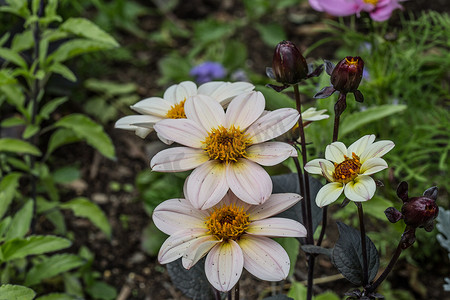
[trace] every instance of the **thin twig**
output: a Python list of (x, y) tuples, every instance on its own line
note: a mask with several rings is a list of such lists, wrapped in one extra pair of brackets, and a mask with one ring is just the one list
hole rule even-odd
[(355, 202), (356, 205), (358, 209), (358, 213), (360, 226), (361, 240), (362, 253), (363, 263), (363, 274), (362, 285), (365, 286), (368, 284), (368, 262), (367, 255), (366, 236), (365, 231), (364, 218), (362, 204), (358, 202)]

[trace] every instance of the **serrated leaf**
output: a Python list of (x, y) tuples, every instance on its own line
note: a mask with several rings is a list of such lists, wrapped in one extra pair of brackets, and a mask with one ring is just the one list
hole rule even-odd
[(79, 298), (72, 296), (71, 296), (67, 294), (57, 293), (54, 293), (46, 295), (36, 298), (36, 300), (75, 300)]
[[(363, 271), (363, 263), (360, 232), (359, 231), (341, 222), (337, 222), (339, 233), (339, 238), (335, 245), (332, 254), (332, 261), (335, 266), (344, 277), (354, 284), (359, 286), (362, 285)], [(368, 279), (370, 283), (375, 277), (378, 271), (379, 265), (379, 261), (378, 252), (375, 246), (368, 236), (366, 234), (367, 261), (368, 263)]]
[(21, 175), (20, 173), (13, 172), (8, 174), (4, 177), (3, 178), (0, 183), (0, 219), (2, 218), (8, 209), (13, 199), (17, 189)]
[(18, 66), (25, 69), (27, 68), (27, 64), (25, 60), (16, 52), (6, 48), (0, 48), (0, 57), (9, 62), (13, 63)]
[(46, 155), (45, 154), (46, 158), (54, 151), (58, 148), (64, 145), (76, 142), (81, 140), (81, 138), (76, 135), (73, 131), (69, 129), (62, 128), (57, 130), (56, 130), (51, 136), (48, 143)]
[(115, 150), (111, 140), (108, 135), (104, 132), (103, 127), (84, 115), (78, 114), (72, 114), (62, 118), (53, 125), (56, 127), (61, 127), (69, 129), (73, 131), (78, 137), (83, 139), (90, 145), (96, 149), (102, 154), (107, 157), (111, 159), (115, 158)]
[(4, 261), (9, 261), (14, 259), (23, 258), (30, 255), (35, 255), (50, 252), (57, 251), (69, 247), (71, 244), (70, 240), (63, 238), (55, 236), (48, 235), (46, 236), (30, 236), (26, 238), (20, 238), (11, 240), (4, 243), (0, 248), (2, 253), (4, 257)]
[(5, 238), (7, 242), (15, 238), (20, 238), (24, 237), (29, 230), (33, 215), (33, 201), (30, 200), (24, 204), (22, 208), (15, 214), (13, 218), (10, 226)]
[(113, 47), (118, 47), (119, 45), (117, 41), (110, 35), (95, 24), (89, 20), (84, 18), (68, 18), (64, 23), (60, 25), (59, 29), (65, 31), (69, 32), (78, 36), (79, 36), (107, 44), (111, 45)]
[(111, 49), (115, 46), (107, 43), (85, 39), (81, 39), (76, 39), (68, 41), (63, 44), (47, 57), (47, 63), (54, 62), (60, 63), (79, 55), (91, 52)]
[(86, 262), (76, 255), (70, 254), (60, 254), (58, 255), (54, 255), (50, 257), (45, 258), (39, 263), (34, 265), (27, 273), (25, 281), (25, 285), (30, 286), (40, 283), (42, 280), (50, 278), (62, 273), (81, 266)]
[(7, 285), (1, 285), (0, 288), (0, 300), (32, 300), (36, 294), (33, 290), (27, 287), (23, 286), (6, 284)]
[(95, 299), (107, 300), (111, 300), (116, 299), (117, 295), (115, 288), (108, 284), (104, 282), (99, 281), (95, 281), (94, 283), (86, 288), (86, 292), (90, 295)]
[(37, 156), (41, 156), (41, 152), (38, 148), (31, 144), (23, 140), (16, 139), (10, 138), (1, 138), (0, 141), (0, 152), (12, 152), (16, 153), (29, 154)]
[(181, 259), (179, 259), (166, 265), (169, 275), (172, 281), (176, 287), (180, 290), (187, 296), (193, 299), (202, 300), (210, 300), (212, 297), (211, 286), (206, 277), (204, 269), (205, 261), (205, 257), (198, 262), (189, 270), (186, 269), (182, 266)]
[(101, 230), (110, 238), (111, 236), (111, 228), (107, 218), (103, 211), (94, 203), (88, 199), (83, 197), (78, 197), (60, 205), (60, 208), (64, 209), (68, 209), (72, 210), (75, 216), (79, 217), (83, 217), (88, 219), (96, 226)]
[(353, 113), (345, 118), (343, 120), (339, 128), (339, 136), (342, 137), (349, 133), (354, 131), (364, 125), (371, 122), (384, 118), (393, 114), (398, 113), (406, 109), (408, 107), (405, 105), (391, 105), (387, 104), (374, 107), (371, 107), (363, 111)]

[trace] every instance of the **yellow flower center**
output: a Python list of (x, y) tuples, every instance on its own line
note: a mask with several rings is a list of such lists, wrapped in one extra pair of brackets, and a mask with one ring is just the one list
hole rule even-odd
[(208, 154), (210, 158), (215, 160), (219, 160), (226, 163), (232, 161), (236, 162), (238, 158), (245, 157), (246, 153), (246, 148), (251, 144), (251, 140), (240, 129), (233, 126), (227, 129), (221, 125), (217, 128), (212, 129), (208, 136), (204, 142), (204, 149)]
[(363, 0), (365, 3), (374, 5), (375, 6), (378, 2), (380, 0)]
[(179, 119), (186, 118), (185, 112), (184, 110), (184, 106), (186, 99), (184, 99), (184, 100), (174, 105), (172, 105), (168, 112), (167, 111), (166, 117), (172, 119)]
[[(357, 66), (358, 62), (358, 59), (354, 57), (351, 57), (349, 61), (346, 56), (345, 60), (346, 64), (350, 66), (353, 65)], [(372, 1), (370, 0), (363, 0), (366, 1)]]
[(334, 162), (335, 167), (334, 174), (333, 172), (333, 177), (335, 181), (343, 183), (347, 183), (356, 178), (360, 170), (361, 164), (358, 156), (354, 153), (352, 153), (352, 158), (350, 158), (344, 155), (345, 160), (339, 164), (335, 163)]
[(216, 207), (209, 217), (205, 221), (209, 234), (213, 235), (220, 240), (229, 240), (227, 239), (237, 240), (247, 229), (250, 223), (249, 219), (249, 215), (243, 211), (243, 207), (239, 207), (235, 205), (225, 205), (221, 207)]

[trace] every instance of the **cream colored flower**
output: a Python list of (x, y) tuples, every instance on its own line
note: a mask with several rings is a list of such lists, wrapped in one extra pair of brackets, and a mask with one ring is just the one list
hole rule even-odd
[(381, 157), (392, 149), (395, 144), (391, 141), (379, 141), (374, 143), (375, 135), (366, 135), (355, 142), (347, 149), (343, 143), (339, 142), (334, 142), (326, 147), (325, 155), (325, 159), (315, 159), (307, 163), (304, 168), (309, 173), (322, 175), (330, 182), (320, 189), (316, 197), (316, 204), (320, 207), (326, 206), (337, 200), (343, 192), (348, 199), (357, 202), (361, 202), (369, 200), (373, 197), (376, 189), (375, 181), (369, 176), (388, 167), (387, 163)]

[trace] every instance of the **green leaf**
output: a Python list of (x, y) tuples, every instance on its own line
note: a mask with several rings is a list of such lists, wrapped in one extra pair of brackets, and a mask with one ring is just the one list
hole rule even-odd
[(287, 295), (287, 296), (292, 298), (295, 300), (306, 300), (307, 298), (306, 296), (307, 290), (306, 286), (299, 282), (293, 282), (291, 285), (291, 287)]
[(53, 171), (53, 175), (52, 176), (54, 180), (55, 183), (69, 183), (80, 178), (80, 172), (79, 168), (72, 166), (67, 166), (63, 167)]
[(11, 152), (29, 154), (37, 156), (41, 156), (41, 152), (38, 148), (27, 142), (22, 140), (10, 138), (1, 138), (0, 141), (0, 152)]
[(80, 138), (84, 139), (90, 145), (98, 150), (102, 154), (107, 157), (111, 159), (115, 159), (115, 153), (114, 146), (109, 136), (104, 133), (102, 126), (96, 123), (86, 116), (79, 114), (72, 114), (62, 118), (53, 125), (59, 127), (70, 129)]
[(25, 60), (16, 52), (6, 48), (0, 48), (0, 57), (7, 61), (14, 63), (16, 65), (25, 69), (27, 68), (27, 64)]
[(28, 8), (28, 1), (26, 0), (6, 0), (7, 6), (1, 6), (0, 8), (0, 12), (7, 12), (18, 15), (19, 16), (24, 18), (25, 19), (30, 16), (30, 12)]
[(88, 199), (83, 197), (78, 197), (60, 205), (60, 208), (64, 209), (68, 209), (72, 210), (75, 216), (80, 217), (84, 217), (88, 219), (95, 225), (100, 229), (110, 238), (111, 236), (111, 229), (110, 225), (106, 216), (103, 212), (96, 204), (92, 202)]
[(62, 64), (58, 63), (55, 63), (51, 65), (48, 70), (49, 72), (53, 72), (62, 76), (68, 80), (74, 82), (76, 82), (77, 79), (75, 75), (69, 68)]
[(273, 240), (275, 240), (285, 249), (289, 257), (290, 261), (290, 266), (289, 275), (287, 276), (292, 276), (295, 269), (295, 267), (300, 247), (300, 243), (296, 238), (290, 237), (288, 238), (277, 238)]
[(19, 184), (19, 180), (22, 174), (14, 172), (8, 174), (4, 177), (3, 178), (0, 183), (0, 219), (2, 218), (8, 209), (9, 206), (14, 198), (17, 189)]
[(105, 43), (110, 45), (114, 47), (118, 47), (119, 43), (110, 35), (103, 30), (95, 24), (87, 19), (81, 18), (70, 18), (60, 25), (60, 29), (85, 38), (96, 41)]
[(0, 288), (0, 300), (32, 300), (36, 294), (33, 290), (27, 287), (23, 286), (6, 284), (7, 285), (1, 285)]
[(26, 276), (25, 285), (30, 286), (40, 283), (42, 280), (47, 279), (81, 266), (85, 263), (83, 259), (73, 254), (59, 254), (43, 259), (40, 263), (36, 264), (28, 271)]
[(280, 42), (287, 39), (286, 35), (283, 29), (280, 25), (276, 23), (270, 24), (262, 24), (258, 23), (254, 25), (258, 31), (260, 35), (262, 40), (270, 47), (274, 47)]
[(40, 116), (44, 119), (48, 119), (51, 113), (55, 111), (57, 108), (68, 100), (68, 97), (59, 97), (47, 102), (48, 103), (44, 104), (39, 113)]
[(34, 124), (30, 124), (28, 125), (27, 125), (22, 135), (23, 140), (24, 139), (28, 139), (30, 138), (39, 132), (40, 128), (38, 125)]
[(270, 110), (274, 110), (276, 109), (289, 107), (290, 108), (295, 108), (295, 104), (294, 100), (287, 95), (286, 94), (277, 92), (271, 88), (270, 88), (263, 86), (257, 85), (255, 89), (263, 94), (266, 100), (266, 109)]
[[(3, 240), (3, 237), (5, 233), (9, 227), (11, 223), (12, 218), (9, 215), (0, 222), (0, 242), (4, 241)], [(1, 198), (0, 200), (1, 202)]]
[(69, 129), (62, 128), (57, 130), (51, 135), (47, 148), (46, 157), (46, 158), (55, 150), (60, 147), (64, 145), (76, 142), (81, 140), (81, 138), (76, 135), (73, 131)]
[(36, 298), (36, 300), (75, 300), (79, 298), (72, 296), (71, 296), (67, 294), (57, 293), (53, 293), (46, 295)]
[(95, 281), (94, 283), (86, 288), (86, 292), (95, 299), (110, 300), (116, 299), (117, 293), (115, 289), (115, 288), (103, 282), (99, 281)]
[(7, 118), (5, 119), (0, 123), (1, 127), (5, 128), (8, 127), (12, 127), (20, 125), (24, 125), (26, 123), (24, 119), (20, 117), (16, 116), (12, 116), (14, 117)]
[(144, 252), (151, 256), (156, 257), (162, 244), (166, 240), (168, 236), (161, 231), (155, 226), (153, 222), (150, 224), (143, 230), (141, 239), (142, 245)]
[(86, 39), (75, 39), (67, 42), (63, 44), (51, 54), (47, 58), (47, 64), (53, 61), (60, 63), (79, 55), (91, 52), (105, 50), (113, 48), (110, 44), (105, 43)]
[(23, 207), (15, 214), (12, 220), (11, 225), (6, 235), (6, 242), (15, 238), (20, 238), (24, 237), (29, 230), (33, 215), (33, 201), (29, 200), (29, 201), (25, 203)]
[(2, 253), (4, 257), (4, 261), (9, 261), (14, 259), (23, 258), (30, 255), (36, 255), (60, 250), (71, 246), (71, 241), (67, 239), (55, 236), (48, 235), (44, 236), (30, 236), (24, 239), (15, 239), (5, 242), (0, 248)]
[(11, 45), (11, 50), (14, 51), (18, 53), (25, 50), (29, 49), (33, 47), (34, 43), (32, 32), (32, 31), (28, 30), (21, 33), (15, 34)]
[(328, 291), (326, 292), (321, 294), (314, 297), (314, 300), (340, 300), (341, 298), (336, 294), (332, 292)]
[(86, 88), (92, 91), (103, 93), (113, 96), (114, 95), (120, 95), (125, 94), (132, 93), (136, 92), (137, 88), (136, 84), (132, 83), (120, 83), (113, 81), (100, 80), (93, 78), (91, 78), (86, 80), (84, 84)]
[(354, 113), (344, 118), (341, 124), (339, 133), (340, 137), (342, 137), (351, 132), (352, 132), (366, 124), (386, 117), (396, 113), (398, 113), (406, 109), (408, 107), (405, 105), (393, 105), (387, 104), (374, 107), (371, 107), (366, 110), (359, 112)]

